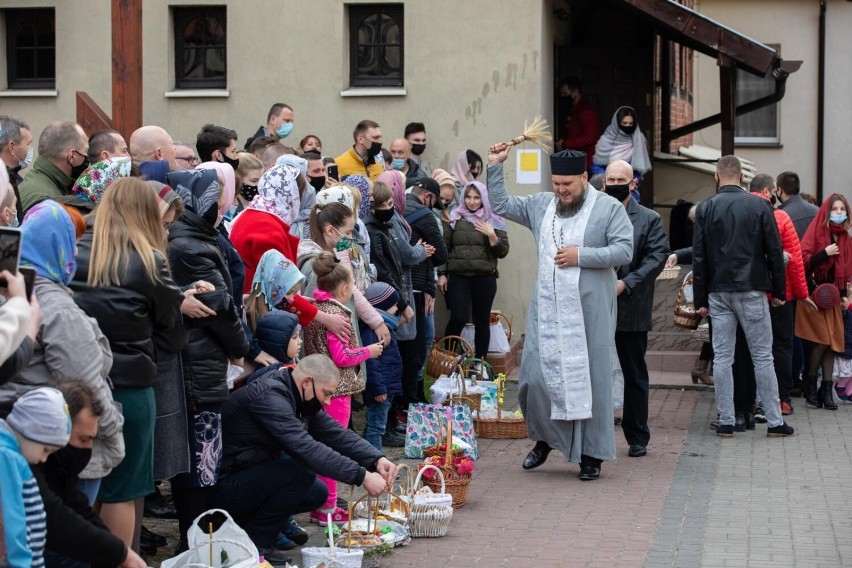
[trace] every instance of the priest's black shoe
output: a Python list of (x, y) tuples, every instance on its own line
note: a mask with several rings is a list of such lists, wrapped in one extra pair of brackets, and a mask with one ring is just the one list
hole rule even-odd
[(522, 466), (526, 470), (531, 470), (545, 463), (548, 456), (552, 449), (546, 442), (539, 441), (529, 453), (525, 459)]
[(646, 447), (638, 444), (631, 444), (628, 449), (628, 457), (642, 457), (647, 455), (647, 451)]
[(580, 470), (579, 479), (582, 481), (588, 481), (595, 480), (599, 479), (601, 470), (600, 466), (597, 466), (589, 464), (582, 464)]

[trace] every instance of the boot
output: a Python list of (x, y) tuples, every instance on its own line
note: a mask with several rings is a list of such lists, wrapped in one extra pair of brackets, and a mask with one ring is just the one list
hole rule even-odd
[(704, 360), (697, 358), (691, 373), (693, 384), (697, 384), (699, 381), (703, 384), (708, 385), (713, 385), (713, 382), (709, 375), (709, 369), (710, 361)]
[(819, 400), (816, 380), (816, 376), (803, 375), (803, 395), (806, 399), (806, 404), (810, 407), (817, 408), (821, 406)]
[(834, 401), (833, 394), (833, 381), (829, 381), (823, 380), (819, 390), (820, 390), (819, 395), (820, 406), (828, 410), (837, 410), (837, 406)]

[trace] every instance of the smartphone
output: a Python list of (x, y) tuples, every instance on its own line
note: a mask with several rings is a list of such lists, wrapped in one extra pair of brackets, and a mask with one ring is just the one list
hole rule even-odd
[[(0, 227), (0, 272), (7, 270), (13, 274), (17, 274), (20, 258), (22, 233), (19, 228), (4, 227)], [(6, 281), (0, 278), (0, 286), (6, 287)]]
[(35, 269), (28, 267), (20, 267), (19, 272), (23, 275), (25, 284), (27, 298), (29, 302), (32, 298), (34, 287), (34, 283), (36, 275)]
[(339, 181), (339, 172), (338, 167), (336, 164), (332, 164), (327, 167), (327, 174), (329, 178)]

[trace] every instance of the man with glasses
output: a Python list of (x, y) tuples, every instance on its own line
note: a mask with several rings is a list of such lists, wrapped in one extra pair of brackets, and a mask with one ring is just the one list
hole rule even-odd
[(0, 158), (6, 167), (11, 187), (14, 193), (16, 209), (20, 221), (23, 215), (18, 188), (22, 180), (20, 171), (31, 166), (33, 161), (33, 137), (28, 124), (20, 118), (6, 115), (0, 115)]
[(89, 147), (88, 138), (80, 125), (67, 121), (56, 121), (49, 124), (41, 133), (38, 146), (38, 156), (35, 160), (31, 169), (19, 187), (21, 203), (21, 209), (24, 213), (35, 204), (48, 199), (53, 199), (70, 194), (77, 177), (89, 166), (89, 160), (87, 156)]
[(184, 170), (193, 169), (201, 162), (197, 156), (195, 150), (187, 144), (180, 142), (175, 142), (176, 154), (176, 165), (179, 170)]

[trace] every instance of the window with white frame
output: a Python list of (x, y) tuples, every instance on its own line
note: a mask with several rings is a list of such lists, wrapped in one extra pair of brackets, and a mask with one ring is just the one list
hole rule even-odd
[[(742, 145), (775, 145), (780, 143), (780, 125), (779, 102), (736, 117), (735, 130), (735, 144)], [(772, 94), (775, 90), (776, 81), (770, 72), (766, 77), (760, 77), (748, 72), (738, 69), (736, 81), (736, 104), (741, 105)], [(770, 46), (778, 51), (780, 46)]]

